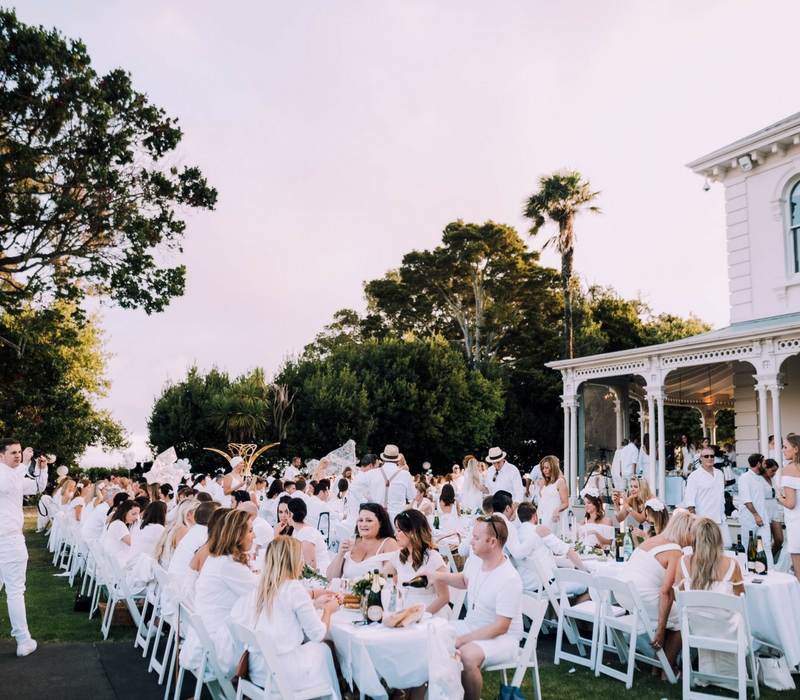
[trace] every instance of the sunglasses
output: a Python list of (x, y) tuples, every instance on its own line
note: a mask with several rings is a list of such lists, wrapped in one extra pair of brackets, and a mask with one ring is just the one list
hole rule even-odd
[(493, 477), (492, 481), (495, 482), (496, 482), (499, 473), (500, 472), (496, 471)]
[(494, 533), (495, 538), (499, 540), (499, 535), (495, 523), (495, 519), (493, 515), (487, 515), (485, 516), (479, 516), (477, 519), (478, 522), (483, 522), (491, 525)]
[(715, 458), (715, 455), (713, 454), (705, 454), (701, 456), (702, 458), (709, 459)]

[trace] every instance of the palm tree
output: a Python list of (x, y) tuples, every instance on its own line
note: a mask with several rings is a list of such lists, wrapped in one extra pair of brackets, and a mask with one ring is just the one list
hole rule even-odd
[(531, 235), (536, 235), (548, 220), (555, 222), (558, 226), (558, 233), (546, 242), (543, 248), (553, 244), (561, 255), (562, 261), (561, 271), (564, 301), (565, 356), (570, 360), (573, 356), (572, 304), (572, 283), (575, 234), (573, 225), (575, 216), (582, 211), (601, 212), (597, 206), (585, 206), (597, 198), (600, 193), (592, 191), (588, 180), (584, 180), (579, 172), (562, 170), (546, 176), (541, 176), (539, 180), (539, 191), (530, 196), (523, 212), (525, 217), (532, 219), (533, 223), (529, 231)]

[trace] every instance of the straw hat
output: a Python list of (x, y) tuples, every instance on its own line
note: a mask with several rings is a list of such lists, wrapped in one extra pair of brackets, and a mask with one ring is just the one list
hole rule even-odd
[(380, 459), (385, 462), (391, 462), (395, 463), (400, 461), (400, 455), (398, 447), (390, 444), (386, 446), (383, 452), (380, 456)]
[(507, 453), (503, 451), (498, 447), (492, 447), (489, 451), (485, 461), (491, 464), (498, 462), (505, 459), (507, 455)]

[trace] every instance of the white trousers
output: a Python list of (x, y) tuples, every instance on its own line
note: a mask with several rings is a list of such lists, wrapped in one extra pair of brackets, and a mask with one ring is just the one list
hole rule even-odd
[(28, 555), (23, 534), (0, 537), (0, 591), (5, 585), (10, 623), (12, 628), (11, 632), (18, 644), (23, 644), (31, 638), (28, 629), (24, 596), (26, 585), (26, 571), (28, 559)]
[(750, 523), (740, 517), (740, 525), (742, 533), (742, 542), (746, 549), (749, 541), (749, 534), (751, 531), (756, 541), (759, 535), (762, 539), (762, 544), (766, 555), (769, 572), (774, 569), (774, 563), (772, 553), (771, 529), (769, 523), (759, 528), (756, 524), (754, 520)]

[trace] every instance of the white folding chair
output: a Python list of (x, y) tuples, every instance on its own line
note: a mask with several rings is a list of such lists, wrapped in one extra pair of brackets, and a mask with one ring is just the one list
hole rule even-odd
[(335, 696), (333, 689), (327, 685), (319, 685), (306, 690), (297, 692), (292, 690), (272, 646), (264, 632), (252, 630), (228, 617), (227, 624), (233, 638), (238, 644), (240, 651), (246, 647), (261, 654), (266, 663), (268, 671), (266, 682), (263, 688), (246, 679), (239, 679), (235, 699), (240, 700), (247, 697), (251, 700), (275, 700), (276, 696), (283, 700), (311, 700), (317, 698), (328, 698), (332, 700)]
[(538, 661), (536, 652), (538, 635), (549, 604), (547, 600), (537, 600), (525, 594), (522, 599), (522, 614), (530, 620), (531, 624), (525, 641), (519, 652), (517, 659), (510, 663), (487, 666), (482, 670), (489, 671), (502, 671), (504, 684), (508, 685), (507, 674), (507, 669), (516, 669), (510, 685), (519, 688), (522, 684), (526, 670), (530, 667), (532, 671), (535, 699), (541, 700), (542, 696), (539, 678)]
[(449, 573), (458, 573), (458, 569), (453, 556), (452, 551), (449, 545), (445, 543), (438, 543), (438, 549), (439, 553), (448, 565)]
[[(760, 697), (757, 674), (757, 667), (747, 613), (745, 597), (709, 591), (677, 591), (676, 596), (681, 622), (683, 667), (682, 671), (684, 700), (715, 700), (721, 696), (702, 692), (693, 689), (696, 680), (736, 683), (738, 700), (747, 700), (747, 688), (752, 686), (756, 700)], [(734, 653), (737, 660), (737, 677), (718, 676), (693, 670), (690, 651), (692, 649)], [(731, 615), (736, 625), (736, 635), (714, 636), (709, 633), (708, 619), (716, 615)], [(759, 640), (755, 640), (760, 645), (773, 646)]]
[[(155, 639), (147, 672), (154, 671), (158, 674), (158, 684), (162, 684), (172, 665), (173, 651), (176, 645), (180, 645), (178, 612), (180, 608), (181, 597), (177, 587), (169, 583), (161, 588), (162, 613), (159, 618), (155, 633)], [(163, 600), (169, 600), (171, 607), (175, 611), (170, 622), (165, 620), (163, 612)], [(169, 630), (165, 639), (161, 656), (159, 659), (159, 648), (165, 622), (169, 625)]]
[(450, 602), (453, 606), (450, 615), (450, 621), (454, 622), (459, 620), (463, 608), (466, 600), (467, 590), (465, 589), (459, 589), (449, 586)]
[[(170, 685), (175, 669), (176, 659), (178, 666), (178, 671), (176, 675), (176, 683), (173, 700), (180, 700), (186, 670), (190, 670), (196, 677), (195, 691), (193, 696), (193, 700), (200, 700), (203, 686), (204, 679), (206, 672), (207, 658), (204, 653), (199, 670), (188, 669), (183, 665), (179, 650), (180, 641), (175, 647), (175, 654), (170, 657), (170, 670), (164, 698), (166, 700), (169, 694)], [(185, 600), (176, 598), (173, 602), (177, 605), (176, 619), (180, 614), (180, 623), (184, 630), (191, 626), (191, 618), (192, 612), (187, 606)]]
[[(558, 665), (562, 659), (594, 669), (595, 665), (599, 622), (599, 605), (591, 600), (572, 605), (566, 589), (572, 584), (587, 588), (594, 586), (591, 574), (574, 569), (556, 569), (555, 576), (560, 592), (556, 646), (554, 664)], [(577, 646), (580, 656), (563, 651), (563, 641), (565, 634), (569, 641)], [(592, 623), (592, 638), (583, 637), (580, 633), (578, 622)], [(589, 657), (586, 656), (586, 647), (589, 647)]]
[(146, 594), (134, 643), (134, 648), (140, 645), (143, 650), (143, 657), (147, 656), (150, 642), (156, 631), (156, 621), (160, 608), (161, 585), (166, 585), (167, 579), (166, 571), (158, 564), (156, 560), (152, 558), (151, 565), (156, 581), (147, 587)]
[[(545, 615), (542, 625), (544, 634), (548, 634), (550, 630), (558, 628), (558, 619), (561, 608), (558, 589), (553, 585), (555, 580), (549, 570), (546, 570), (542, 562), (534, 557), (524, 559), (515, 559), (514, 564), (519, 568), (527, 568), (536, 571), (541, 584), (538, 591), (526, 591), (526, 594), (538, 600), (546, 600), (552, 609), (555, 616), (551, 619)], [(571, 625), (566, 625), (565, 632), (568, 641), (572, 644), (576, 643)]]
[(145, 598), (145, 591), (138, 591), (134, 593), (130, 590), (126, 578), (115, 557), (105, 557), (108, 579), (106, 584), (108, 591), (108, 602), (101, 628), (104, 638), (107, 639), (113, 615), (117, 602), (125, 602), (136, 627), (140, 626), (141, 614), (137, 605), (136, 601)]
[(324, 536), (326, 547), (330, 548), (331, 544), (331, 516), (330, 512), (327, 511), (320, 513), (317, 525), (317, 530)]
[[(189, 622), (197, 635), (204, 651), (205, 664), (201, 669), (198, 676), (209, 690), (214, 700), (235, 700), (237, 693), (232, 684), (232, 677), (227, 676), (223, 673), (217, 658), (216, 649), (212, 640), (206, 629), (201, 617), (196, 613), (190, 615)], [(211, 675), (207, 674), (206, 669), (211, 670)]]
[[(595, 587), (600, 597), (600, 606), (601, 610), (598, 639), (602, 642), (599, 646), (595, 671), (595, 675), (599, 677), (601, 673), (625, 682), (627, 690), (632, 687), (634, 666), (637, 660), (662, 669), (670, 683), (676, 683), (677, 679), (662, 647), (651, 657), (637, 651), (637, 639), (642, 634), (648, 643), (652, 642), (655, 638), (656, 627), (647, 612), (635, 587), (627, 582), (605, 576), (595, 576)], [(627, 667), (624, 672), (603, 664), (604, 654), (608, 647), (615, 650), (619, 659)], [(626, 614), (626, 610), (614, 604), (614, 599), (621, 601), (629, 600), (633, 602), (633, 611)], [(608, 631), (614, 646), (609, 647), (605, 642)]]

